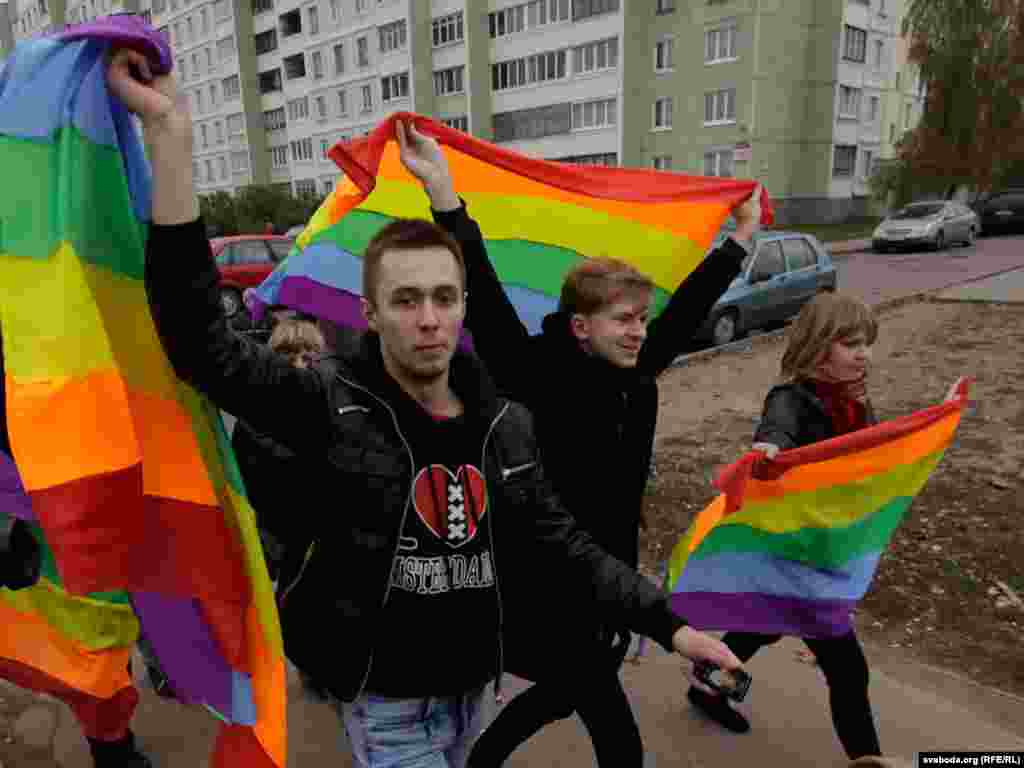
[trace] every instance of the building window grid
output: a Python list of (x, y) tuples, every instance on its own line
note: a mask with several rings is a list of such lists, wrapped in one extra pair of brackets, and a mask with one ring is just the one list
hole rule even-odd
[(848, 61), (860, 63), (864, 63), (866, 59), (867, 31), (863, 29), (849, 25), (845, 25), (844, 32), (843, 58)]
[(382, 101), (387, 102), (408, 97), (409, 93), (409, 77), (408, 73), (399, 73), (382, 78), (381, 82), (382, 92)]
[(224, 102), (234, 101), (240, 97), (240, 79), (238, 75), (233, 75), (222, 80), (222, 91)]
[(656, 129), (670, 129), (673, 124), (673, 113), (674, 103), (672, 97), (664, 97), (656, 100), (654, 106), (654, 112), (653, 127)]
[(362, 102), (361, 111), (364, 113), (372, 112), (374, 107), (373, 102), (372, 84), (366, 84), (361, 87)]
[(860, 88), (841, 85), (839, 88), (839, 101), (838, 114), (840, 118), (849, 119), (860, 119), (861, 109), (862, 92)]
[(735, 154), (733, 149), (722, 149), (720, 150), (714, 150), (704, 153), (704, 176), (732, 178), (734, 175)]
[(313, 77), (316, 81), (324, 77), (323, 56), (321, 51), (314, 51), (311, 55), (311, 66)]
[(737, 48), (738, 25), (734, 23), (705, 30), (705, 47), (704, 60), (706, 64), (736, 61), (738, 57)]
[(668, 72), (674, 70), (673, 60), (674, 38), (668, 37), (656, 42), (654, 67), (656, 72)]
[(464, 14), (462, 10), (454, 13), (433, 19), (432, 24), (432, 34), (433, 48), (464, 41)]
[[(536, 54), (522, 58), (499, 62), (492, 65), (492, 90), (500, 91), (567, 78), (568, 73), (566, 66), (567, 54), (565, 50)], [(435, 73), (435, 84), (437, 77), (440, 73)], [(461, 73), (459, 85), (461, 91)]]
[(455, 94), (464, 92), (464, 65), (454, 67), (445, 69), (434, 72), (434, 87), (436, 96)]
[(343, 74), (345, 71), (345, 49), (343, 43), (338, 43), (333, 46), (334, 67), (336, 76)]
[(290, 143), (292, 160), (295, 162), (308, 162), (313, 160), (313, 147), (311, 138), (304, 138), (306, 139), (295, 140)]
[(288, 121), (293, 122), (307, 119), (309, 115), (309, 108), (308, 97), (303, 97), (292, 99), (287, 103)]
[[(492, 39), (518, 33), (528, 29), (569, 21), (572, 16), (572, 5), (570, 0), (535, 0), (531, 2), (489, 13), (489, 34)], [(518, 9), (525, 9), (524, 14)]]
[(287, 124), (286, 119), (285, 107), (280, 107), (270, 110), (264, 112), (264, 121), (265, 129), (269, 132), (284, 130)]
[(468, 116), (457, 116), (455, 117), (442, 118), (441, 122), (445, 125), (456, 130), (468, 133), (469, 130), (468, 125)]
[(709, 126), (731, 124), (736, 123), (736, 89), (724, 89), (704, 93), (704, 125)]
[(610, 127), (617, 124), (617, 98), (606, 98), (574, 103), (572, 107), (572, 116), (571, 131), (589, 130)]
[(617, 68), (618, 52), (618, 38), (611, 38), (573, 47), (573, 74), (584, 74)]
[(844, 178), (853, 176), (856, 168), (857, 148), (855, 145), (836, 145), (834, 149), (833, 172), (833, 176), (839, 178)]
[(406, 22), (404, 19), (381, 26), (378, 30), (380, 52), (383, 54), (394, 52), (405, 48), (407, 41), (407, 27)]
[(271, 160), (271, 167), (279, 169), (288, 167), (288, 145), (270, 148)]
[(667, 171), (672, 169), (672, 156), (668, 154), (661, 154), (652, 156), (652, 168), (656, 170)]

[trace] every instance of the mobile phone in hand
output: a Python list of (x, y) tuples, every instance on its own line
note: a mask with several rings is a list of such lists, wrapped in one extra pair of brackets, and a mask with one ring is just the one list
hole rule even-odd
[(750, 675), (742, 669), (727, 671), (710, 662), (699, 662), (694, 664), (694, 676), (704, 684), (718, 693), (736, 702), (742, 702), (749, 690), (752, 680)]

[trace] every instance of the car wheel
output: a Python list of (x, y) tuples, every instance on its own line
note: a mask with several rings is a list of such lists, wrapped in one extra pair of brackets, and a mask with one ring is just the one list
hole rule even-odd
[(732, 341), (736, 338), (738, 329), (738, 314), (733, 310), (728, 310), (719, 315), (714, 321), (712, 333), (712, 341), (717, 346), (726, 344)]
[(978, 233), (976, 227), (973, 226), (968, 229), (968, 235), (965, 244), (968, 248), (976, 244)]
[(230, 288), (223, 288), (220, 293), (220, 301), (225, 314), (228, 318), (232, 318), (242, 309), (243, 305), (241, 294), (236, 289)]
[(945, 233), (941, 230), (936, 234), (936, 236), (934, 244), (934, 248), (936, 251), (940, 251), (944, 250), (946, 245)]

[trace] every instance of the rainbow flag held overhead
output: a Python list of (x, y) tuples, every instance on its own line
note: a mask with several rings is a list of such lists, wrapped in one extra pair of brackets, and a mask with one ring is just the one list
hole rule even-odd
[(870, 585), (880, 558), (916, 495), (921, 491), (955, 435), (968, 394), (968, 380), (962, 379), (952, 400), (891, 421), (813, 445), (780, 453), (758, 476), (771, 479), (756, 479), (751, 473), (761, 454), (752, 452), (722, 471), (715, 485), (723, 492), (696, 517), (671, 554), (666, 582), (673, 610), (696, 628), (706, 630), (734, 630), (805, 637), (835, 637), (851, 631), (851, 613)]
[[(279, 623), (255, 522), (217, 409), (173, 375), (151, 319), (143, 282), (144, 252), (150, 209), (150, 174), (134, 119), (107, 89), (105, 56), (113, 44), (131, 46), (147, 54), (156, 75), (170, 72), (172, 59), (167, 39), (134, 16), (114, 16), (18, 44), (0, 72), (0, 166), (11, 181), (0, 190), (0, 322), (4, 343), (7, 424), (16, 473), (8, 471), (0, 482), (0, 500), (18, 499), (14, 477), (26, 496), (5, 511), (33, 520), (54, 561), (43, 589), (55, 588), (75, 597), (125, 591), (175, 691), (184, 701), (205, 706), (224, 720), (212, 766), (283, 766), (285, 762), (285, 666)], [(68, 622), (39, 623), (42, 607), (4, 600), (4, 633), (8, 636), (94, 644), (94, 639), (74, 635)], [(88, 672), (86, 655), (67, 656), (63, 667), (24, 653), (26, 645), (2, 651), (6, 674), (15, 666), (74, 688)], [(112, 692), (124, 679), (116, 676), (92, 680)], [(118, 638), (127, 641), (127, 619)]]
[[(701, 261), (730, 211), (749, 197), (756, 186), (754, 181), (697, 177), (636, 168), (584, 167), (526, 157), (415, 114), (395, 113), (380, 124), (369, 136), (332, 147), (330, 155), (346, 174), (309, 221), (288, 258), (249, 296), (250, 308), (257, 320), (269, 306), (284, 305), (349, 327), (366, 327), (360, 311), (361, 256), (370, 240), (386, 223), (401, 217), (430, 218), (429, 202), (419, 183), (401, 165), (395, 130), (396, 120), (413, 121), (420, 132), (438, 139), (446, 156), (456, 188), (483, 232), (489, 256), (523, 323), (536, 334), (545, 315), (555, 310), (564, 275), (585, 256), (612, 256), (628, 262), (652, 278), (656, 284), (655, 311), (662, 309), (673, 291)], [(766, 194), (762, 196), (765, 223), (771, 222), (771, 208)]]

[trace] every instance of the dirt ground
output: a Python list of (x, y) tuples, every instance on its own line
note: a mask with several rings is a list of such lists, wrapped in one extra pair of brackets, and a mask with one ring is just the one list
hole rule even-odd
[[(964, 417), (953, 445), (898, 529), (856, 617), (858, 631), (866, 641), (901, 648), (925, 662), (951, 668), (979, 682), (1024, 695), (1024, 554), (1024, 311), (1023, 305), (953, 304), (925, 300), (882, 313), (868, 390), (880, 419), (898, 416), (939, 402), (958, 375), (973, 375), (972, 406)], [(784, 342), (765, 340), (745, 352), (726, 354), (670, 371), (662, 377), (654, 477), (650, 484), (646, 515), (649, 526), (641, 545), (645, 566), (655, 568), (669, 554), (680, 532), (714, 495), (711, 481), (720, 467), (736, 459), (748, 447), (767, 392), (776, 376)]]

